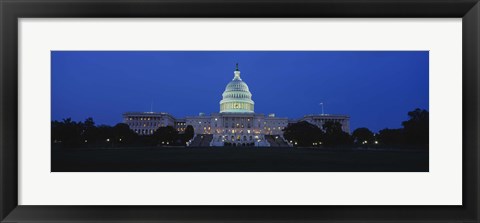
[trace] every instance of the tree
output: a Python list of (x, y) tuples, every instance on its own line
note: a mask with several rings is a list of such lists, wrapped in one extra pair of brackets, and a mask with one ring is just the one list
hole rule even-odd
[(51, 142), (54, 143), (60, 142), (62, 137), (62, 131), (63, 123), (55, 120), (51, 122)]
[(128, 125), (123, 123), (120, 123), (112, 127), (113, 126), (104, 125), (96, 126), (93, 118), (89, 117), (83, 122), (76, 122), (69, 118), (64, 119), (61, 121), (51, 121), (51, 127), (52, 131), (51, 136), (52, 143), (58, 144), (65, 148), (83, 146), (117, 146), (123, 144), (131, 145), (133, 143), (138, 143), (141, 145), (154, 145), (150, 138), (139, 140), (140, 136), (130, 129)]
[(378, 141), (383, 145), (395, 146), (396, 145), (401, 145), (405, 144), (404, 137), (404, 133), (403, 129), (391, 129), (385, 128), (387, 129), (380, 130), (378, 136)]
[(59, 138), (54, 140), (61, 142), (63, 146), (68, 147), (73, 147), (78, 146), (81, 142), (81, 135), (83, 132), (83, 126), (81, 122), (78, 123), (74, 121), (73, 122), (71, 118), (70, 118), (63, 119), (63, 122), (57, 122), (53, 124), (52, 135), (52, 136), (57, 137)]
[(97, 129), (97, 143), (99, 143), (102, 145), (109, 144), (109, 145), (113, 143), (114, 141), (115, 135), (112, 127), (107, 125), (99, 125)]
[(83, 124), (83, 128), (82, 141), (83, 139), (84, 143), (88, 144), (97, 143), (95, 142), (99, 141), (98, 134), (98, 128), (97, 128), (93, 119), (94, 118), (88, 117)]
[(333, 121), (326, 121), (322, 126), (325, 132), (325, 136), (323, 142), (325, 145), (332, 146), (345, 145), (349, 145), (352, 143), (352, 139), (350, 135), (342, 130), (342, 126), (341, 123)]
[(184, 137), (185, 135), (184, 140), (187, 141), (193, 138), (194, 136), (194, 129), (192, 125), (188, 125), (185, 130), (184, 135)]
[(353, 130), (352, 136), (354, 143), (359, 144), (369, 144), (373, 143), (374, 139), (374, 134), (367, 128), (363, 127), (361, 128), (357, 128), (354, 132)]
[(92, 117), (90, 117), (85, 120), (84, 125), (85, 129), (89, 129), (97, 127), (95, 125), (95, 123)]
[(156, 130), (153, 135), (153, 138), (160, 144), (168, 144), (170, 145), (174, 143), (178, 136), (178, 132), (177, 131), (174, 127), (170, 126), (165, 126), (167, 127), (161, 127)]
[(113, 127), (113, 132), (114, 138), (116, 143), (125, 144), (130, 144), (137, 140), (138, 135), (132, 130), (130, 128), (127, 124), (121, 123), (119, 123)]
[(424, 146), (429, 144), (429, 115), (428, 111), (418, 108), (414, 110), (409, 112), (408, 111), (409, 120), (402, 122), (402, 126), (404, 127), (405, 140), (408, 144), (413, 145), (420, 145)]
[(318, 143), (322, 141), (323, 133), (321, 129), (317, 126), (304, 121), (296, 123), (293, 124), (289, 124), (283, 131), (284, 131), (284, 138), (295, 143), (296, 142), (298, 146), (312, 146), (315, 144), (313, 143)]

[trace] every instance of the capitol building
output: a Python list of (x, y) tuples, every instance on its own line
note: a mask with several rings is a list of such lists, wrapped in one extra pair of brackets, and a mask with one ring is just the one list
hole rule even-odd
[(209, 115), (201, 113), (197, 116), (189, 116), (182, 118), (177, 118), (165, 112), (128, 112), (123, 114), (123, 122), (139, 135), (150, 135), (160, 127), (171, 126), (181, 133), (184, 132), (186, 127), (190, 124), (194, 129), (194, 138), (186, 145), (195, 146), (253, 146), (266, 147), (273, 146), (277, 147), (288, 146), (292, 146), (291, 142), (286, 141), (283, 137), (283, 129), (290, 124), (303, 121), (306, 121), (321, 128), (326, 121), (332, 121), (339, 122), (342, 126), (342, 130), (349, 133), (349, 116), (343, 115), (316, 114), (312, 115), (307, 115), (298, 119), (291, 119), (284, 117), (276, 117), (274, 113), (267, 115), (254, 112), (255, 104), (252, 99), (252, 95), (247, 84), (242, 80), (240, 71), (237, 64), (234, 73), (234, 77), (226, 86), (219, 104), (220, 109), (219, 113), (213, 113)]

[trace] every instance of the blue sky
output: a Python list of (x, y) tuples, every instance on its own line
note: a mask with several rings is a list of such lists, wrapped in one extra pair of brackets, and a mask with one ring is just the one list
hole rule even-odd
[(351, 129), (366, 127), (374, 131), (386, 128), (400, 128), (402, 121), (408, 119), (407, 112), (417, 108), (428, 109), (429, 95), (429, 51), (52, 51), (52, 120), (59, 120), (69, 117), (77, 121), (82, 121), (88, 117), (93, 117), (96, 123), (112, 125), (122, 121), (122, 113), (129, 111), (150, 111), (153, 102), (153, 111), (167, 112), (177, 117), (196, 115), (200, 112), (208, 113), (219, 112), (219, 102), (226, 85), (233, 77), (235, 63), (239, 63), (242, 78), (248, 85), (255, 101), (255, 112), (264, 114), (273, 113), (280, 117), (299, 118), (306, 114), (322, 113), (319, 103), (323, 102), (325, 113), (332, 114), (343, 114), (351, 116)]

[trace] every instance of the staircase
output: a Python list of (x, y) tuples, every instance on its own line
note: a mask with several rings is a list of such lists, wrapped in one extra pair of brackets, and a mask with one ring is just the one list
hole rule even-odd
[(288, 143), (280, 136), (278, 135), (265, 135), (266, 140), (267, 140), (271, 147), (289, 147)]
[(270, 145), (270, 147), (279, 147), (279, 146), (276, 142), (275, 138), (271, 135), (265, 135), (265, 139), (267, 140)]
[(199, 134), (197, 135), (196, 135), (189, 145), (189, 147), (209, 147), (211, 142), (213, 138), (213, 135), (211, 134)]
[(201, 135), (203, 136), (202, 143), (201, 141), (200, 147), (210, 147), (210, 143), (213, 139), (213, 135), (211, 134), (207, 134), (205, 135)]
[(280, 148), (281, 147), (290, 147), (290, 146), (287, 142), (283, 137), (279, 136), (277, 140), (276, 138), (276, 141)]

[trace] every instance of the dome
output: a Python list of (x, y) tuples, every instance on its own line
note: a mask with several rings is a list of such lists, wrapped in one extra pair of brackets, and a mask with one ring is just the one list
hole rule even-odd
[(254, 103), (251, 99), (252, 95), (249, 90), (248, 86), (240, 77), (240, 72), (238, 68), (238, 63), (234, 72), (234, 77), (232, 81), (228, 83), (222, 96), (223, 98), (220, 102), (220, 113), (254, 113)]

